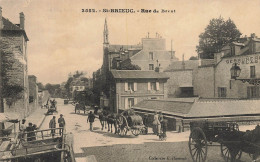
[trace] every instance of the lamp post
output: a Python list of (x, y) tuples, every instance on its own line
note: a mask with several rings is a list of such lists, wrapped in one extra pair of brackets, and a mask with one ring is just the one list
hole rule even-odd
[(259, 86), (260, 84), (260, 78), (247, 78), (249, 79), (245, 78), (237, 78), (239, 77), (241, 72), (241, 68), (236, 64), (238, 63), (234, 63), (231, 68), (230, 70), (231, 74), (231, 79), (239, 80), (243, 82), (243, 83), (248, 82), (250, 84)]

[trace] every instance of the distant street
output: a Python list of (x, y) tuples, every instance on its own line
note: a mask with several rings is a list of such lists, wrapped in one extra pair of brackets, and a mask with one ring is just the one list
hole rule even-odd
[[(80, 114), (74, 114), (74, 108), (71, 104), (65, 105), (63, 104), (63, 100), (59, 99), (56, 99), (58, 103), (58, 114), (55, 114), (57, 120), (60, 114), (63, 114), (66, 121), (66, 129), (67, 133), (72, 132), (74, 136), (74, 150), (77, 162), (85, 162), (86, 156), (94, 155), (98, 162), (114, 162), (137, 161), (143, 162), (148, 161), (192, 161), (191, 157), (189, 152), (188, 143), (189, 132), (179, 133), (171, 132), (167, 132), (168, 138), (166, 142), (159, 141), (157, 136), (151, 134), (147, 135), (141, 135), (137, 137), (131, 135), (130, 131), (126, 137), (121, 137), (119, 136), (100, 129), (100, 123), (98, 119), (95, 120), (94, 127), (94, 131), (92, 132), (89, 131), (89, 123), (87, 123), (87, 115), (84, 114), (82, 110)], [(220, 147), (213, 146), (208, 148), (208, 155), (207, 157), (208, 161), (213, 162), (223, 161), (220, 151)], [(50, 115), (46, 117), (41, 129), (47, 129), (49, 125), (49, 122), (53, 115)], [(241, 161), (251, 161), (247, 154), (242, 154)]]

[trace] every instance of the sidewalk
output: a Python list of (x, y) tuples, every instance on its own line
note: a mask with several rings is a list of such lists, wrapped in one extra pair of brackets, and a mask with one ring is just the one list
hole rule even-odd
[(31, 121), (32, 124), (36, 124), (39, 129), (40, 129), (41, 126), (44, 121), (46, 116), (45, 117), (45, 113), (46, 113), (48, 109), (43, 109), (39, 107), (39, 108), (35, 110), (32, 114), (29, 115), (26, 119), (25, 125), (27, 126)]

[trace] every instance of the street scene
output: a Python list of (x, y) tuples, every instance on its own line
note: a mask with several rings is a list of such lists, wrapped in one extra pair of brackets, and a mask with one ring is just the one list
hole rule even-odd
[(110, 0), (103, 2), (87, 0), (64, 1), (54, 0), (0, 0), (0, 161), (7, 162), (168, 162), (176, 161), (199, 162), (253, 162), (260, 161), (260, 40), (260, 19), (255, 19), (260, 13), (260, 1), (230, 0), (209, 1), (197, 0), (188, 3), (180, 0), (152, 1), (125, 0), (118, 2)]

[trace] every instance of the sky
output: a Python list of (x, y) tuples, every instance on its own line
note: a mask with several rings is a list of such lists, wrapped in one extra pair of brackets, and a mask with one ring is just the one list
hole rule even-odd
[[(38, 82), (58, 84), (67, 80), (69, 73), (77, 70), (87, 72), (88, 76), (101, 67), (103, 59), (103, 34), (105, 17), (107, 18), (110, 44), (126, 44), (130, 45), (137, 44), (149, 33), (150, 37), (154, 37), (157, 31), (166, 41), (166, 49), (171, 50), (171, 39), (173, 42), (173, 50), (176, 51), (176, 57), (181, 60), (183, 53), (186, 60), (193, 56), (197, 56), (196, 49), (199, 40), (198, 35), (202, 33), (212, 18), (217, 18), (221, 16), (225, 19), (231, 18), (234, 22), (242, 34), (249, 36), (253, 33), (260, 37), (260, 0), (159, 0), (81, 0), (0, 0), (0, 5), (3, 9), (3, 16), (15, 24), (19, 24), (19, 13), (24, 11), (25, 17), (25, 29), (29, 38), (28, 47), (28, 71), (30, 75), (36, 75)], [(93, 13), (82, 12), (82, 9), (96, 9), (97, 11), (105, 9), (134, 9), (137, 13), (105, 13), (101, 12)], [(159, 13), (139, 13), (136, 11), (143, 9), (159, 10)], [(161, 13), (161, 9), (170, 10), (175, 10), (175, 13)]]

